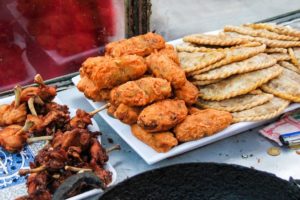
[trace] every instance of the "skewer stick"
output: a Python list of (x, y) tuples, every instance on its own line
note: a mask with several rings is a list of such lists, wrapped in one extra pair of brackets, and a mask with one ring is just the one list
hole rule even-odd
[(107, 108), (112, 104), (108, 103), (95, 110), (90, 112), (89, 114), (92, 116), (93, 116), (97, 113), (101, 111), (106, 109)]
[(116, 150), (121, 150), (121, 148), (119, 144), (115, 145), (114, 145), (106, 149), (106, 153), (109, 153)]
[(75, 172), (90, 172), (93, 170), (89, 168), (80, 168), (66, 165), (64, 168), (66, 169), (64, 170), (67, 170)]
[(21, 88), (19, 85), (16, 85), (14, 89), (15, 97), (15, 107), (18, 107), (20, 104), (20, 98), (22, 89)]
[(34, 97), (31, 97), (28, 101), (28, 106), (30, 111), (32, 115), (37, 116), (37, 113), (34, 106)]
[(34, 78), (34, 82), (40, 85), (45, 86), (44, 80), (43, 79), (41, 75), (40, 74), (36, 74), (36, 76)]
[(23, 133), (28, 131), (34, 124), (34, 122), (30, 121), (27, 120), (22, 128), (23, 129), (21, 129), (15, 134), (18, 135), (19, 135)]
[(46, 166), (44, 165), (42, 165), (36, 168), (30, 169), (21, 169), (19, 170), (19, 174), (22, 176), (27, 175), (25, 174), (36, 173), (42, 171), (46, 169)]
[(48, 141), (53, 139), (53, 136), (41, 136), (39, 137), (32, 137), (27, 139), (27, 142), (28, 144), (40, 141), (46, 141), (44, 140)]

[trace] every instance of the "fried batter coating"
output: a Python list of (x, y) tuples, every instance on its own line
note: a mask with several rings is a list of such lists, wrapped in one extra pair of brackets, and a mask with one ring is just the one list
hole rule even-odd
[(137, 107), (132, 107), (124, 104), (120, 104), (115, 111), (114, 114), (115, 117), (124, 123), (129, 124), (133, 124), (137, 123), (137, 120), (139, 115), (141, 111), (141, 108)]
[(0, 126), (5, 126), (15, 124), (19, 124), (23, 123), (26, 119), (27, 111), (26, 104), (24, 103), (16, 107), (15, 104), (15, 102), (12, 102), (11, 105), (0, 105)]
[(165, 47), (166, 48), (164, 48), (160, 50), (159, 49), (159, 54), (165, 55), (167, 56), (175, 62), (178, 66), (179, 68), (180, 64), (179, 58), (177, 52), (173, 46), (174, 45), (166, 44)]
[(135, 81), (130, 81), (113, 89), (110, 94), (110, 99), (113, 104), (118, 105), (122, 103), (131, 106), (144, 106), (155, 101), (161, 100), (167, 98), (171, 95), (171, 86), (169, 82), (160, 78), (146, 77)]
[(103, 89), (99, 90), (91, 80), (86, 76), (82, 77), (84, 78), (81, 78), (77, 86), (78, 90), (84, 93), (84, 95), (88, 98), (93, 100), (94, 101), (100, 101), (107, 100), (109, 99), (110, 89)]
[(110, 89), (120, 84), (124, 83), (128, 81), (137, 79), (144, 75), (147, 69), (147, 67), (142, 57), (135, 55), (127, 55), (120, 57), (116, 58), (112, 58), (107, 56), (101, 56), (88, 58), (82, 65), (80, 70), (80, 74), (82, 78), (86, 76), (94, 83), (98, 90), (107, 88)]
[(174, 132), (179, 142), (185, 142), (199, 139), (206, 136), (210, 136), (224, 129), (229, 126), (232, 122), (233, 120), (232, 116), (229, 112), (210, 109), (206, 109), (204, 110), (200, 110), (192, 114), (187, 116), (185, 120), (174, 128)]
[(133, 55), (146, 56), (151, 54), (156, 49), (161, 49), (165, 47), (165, 41), (163, 37), (157, 34), (149, 32), (149, 33), (126, 39), (114, 42), (107, 44), (105, 48), (106, 54), (107, 55), (114, 57), (118, 57), (124, 55)]
[(175, 90), (175, 95), (177, 98), (185, 101), (187, 105), (191, 105), (197, 102), (198, 95), (199, 91), (197, 87), (190, 82), (188, 81), (187, 80), (184, 86), (180, 88)]
[(188, 113), (188, 110), (183, 100), (179, 100), (167, 99), (155, 103), (143, 109), (138, 118), (138, 120), (137, 124), (147, 131), (150, 132), (157, 132), (166, 131), (176, 126), (177, 124), (182, 122), (186, 117)]
[(150, 133), (146, 131), (136, 124), (135, 124), (131, 126), (131, 130), (133, 134), (136, 137), (143, 142), (148, 145), (156, 151), (160, 153), (169, 151), (169, 150), (178, 144), (178, 142), (173, 133), (171, 132), (164, 132), (154, 133)]
[(185, 74), (184, 70), (170, 58), (166, 55), (158, 53), (154, 53), (152, 54), (146, 58), (146, 62), (148, 66), (148, 67), (155, 77), (162, 78), (167, 80), (171, 83), (174, 88), (179, 88), (183, 86), (187, 80)]
[(27, 134), (22, 132), (22, 126), (16, 125), (10, 125), (1, 130), (0, 131), (0, 146), (6, 150), (10, 152), (16, 152), (21, 151), (28, 137), (28, 135)]

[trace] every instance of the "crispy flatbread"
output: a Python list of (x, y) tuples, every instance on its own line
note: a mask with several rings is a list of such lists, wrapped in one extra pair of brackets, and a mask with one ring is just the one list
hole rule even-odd
[(216, 83), (208, 85), (209, 86), (200, 87), (199, 97), (206, 100), (215, 100), (219, 101), (240, 95), (246, 94), (251, 91), (254, 90), (270, 80), (278, 76), (282, 72), (282, 68), (278, 65), (274, 65), (274, 66), (267, 68), (254, 71), (243, 74), (236, 75)]
[(183, 40), (185, 42), (189, 42), (194, 43), (200, 45), (205, 45), (222, 46), (232, 46), (241, 44), (247, 42), (247, 40), (240, 38), (234, 38), (229, 36), (223, 35), (215, 35), (197, 34), (192, 34), (194, 35), (189, 35), (184, 37)]
[(272, 65), (276, 64), (276, 60), (272, 57), (264, 53), (260, 53), (260, 54), (242, 61), (233, 63), (226, 65), (223, 66), (201, 74), (193, 76), (193, 79), (198, 80), (211, 80), (227, 78), (228, 77), (235, 74), (240, 74), (256, 70), (261, 69), (272, 66)]
[(261, 87), (265, 92), (271, 93), (279, 97), (292, 101), (296, 102), (300, 102), (300, 75), (295, 72), (285, 68), (281, 68), (283, 69), (282, 75), (281, 73), (278, 77), (263, 85)]
[(289, 104), (289, 101), (277, 97), (273, 97), (271, 100), (261, 105), (252, 108), (247, 110), (232, 113), (233, 119), (234, 122), (249, 121), (267, 120), (277, 116), (280, 115)]
[(263, 43), (263, 45), (252, 47), (236, 47), (228, 49), (224, 49), (225, 57), (225, 58), (219, 61), (214, 64), (202, 69), (189, 73), (188, 75), (195, 75), (203, 73), (222, 66), (235, 62), (241, 61), (256, 55), (265, 51), (266, 46)]
[(273, 40), (265, 38), (259, 37), (254, 37), (246, 35), (244, 35), (234, 32), (226, 32), (226, 36), (227, 35), (231, 37), (234, 37), (242, 39), (246, 39), (246, 40), (259, 42), (265, 44), (269, 47), (276, 48), (284, 48), (295, 47), (299, 47), (300, 45), (300, 41), (291, 41), (277, 40)]
[(288, 53), (287, 49), (283, 48), (266, 48), (265, 53), (286, 53), (284, 54)]
[(256, 29), (265, 29), (270, 31), (273, 32), (280, 34), (292, 36), (300, 38), (300, 31), (297, 30), (289, 27), (279, 25), (271, 24), (261, 23), (257, 23), (259, 24), (246, 24), (243, 26), (250, 27)]
[(194, 85), (199, 86), (203, 86), (219, 82), (220, 81), (224, 79), (216, 79), (214, 80), (206, 80), (202, 81), (204, 80), (192, 81), (192, 82)]
[(284, 67), (297, 73), (300, 74), (300, 69), (291, 63), (286, 61), (281, 61), (279, 62), (280, 66)]
[(183, 52), (179, 52), (178, 54), (181, 66), (182, 66), (185, 72), (191, 72), (193, 71), (202, 69), (208, 66), (217, 62), (225, 57), (225, 53), (216, 51), (212, 51), (214, 52), (195, 52), (191, 53)]
[(291, 59), (290, 55), (285, 53), (269, 53), (269, 55), (273, 57), (273, 58), (277, 60), (277, 62), (280, 61), (286, 61)]
[(204, 47), (202, 46), (198, 46), (198, 45), (186, 42), (176, 46), (176, 50), (179, 52), (191, 52), (189, 53), (196, 52), (209, 52), (217, 49)]
[(300, 54), (299, 56), (300, 52), (300, 48), (294, 48), (296, 49), (290, 48), (289, 47), (288, 51), (291, 61), (296, 67), (300, 69)]
[(236, 32), (240, 34), (247, 35), (255, 37), (259, 37), (271, 39), (277, 40), (281, 40), (296, 41), (300, 39), (298, 37), (283, 35), (281, 35), (277, 33), (271, 32), (267, 30), (263, 29), (252, 29), (251, 27), (229, 26), (225, 26), (224, 29), (224, 31), (232, 32)]
[(260, 94), (247, 94), (239, 96), (224, 100), (220, 101), (210, 101), (204, 100), (199, 98), (198, 103), (197, 101), (196, 105), (203, 108), (209, 108), (226, 111), (231, 112), (235, 112), (249, 109), (254, 107), (265, 103), (269, 101), (273, 98), (273, 94), (262, 93)]

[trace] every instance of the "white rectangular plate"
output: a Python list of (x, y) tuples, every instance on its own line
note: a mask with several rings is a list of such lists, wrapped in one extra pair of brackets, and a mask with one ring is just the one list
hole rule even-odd
[[(202, 138), (194, 141), (183, 143), (173, 148), (169, 151), (165, 153), (159, 153), (155, 151), (150, 147), (139, 140), (131, 133), (131, 130), (129, 125), (123, 123), (117, 119), (111, 117), (107, 114), (106, 110), (99, 113), (102, 118), (117, 132), (119, 136), (129, 144), (148, 164), (153, 164), (164, 159), (189, 151), (194, 149), (217, 141), (234, 135), (245, 131), (262, 125), (273, 120), (268, 120), (256, 122), (242, 122), (234, 124), (230, 126), (224, 130), (214, 135), (207, 137)], [(88, 99), (86, 100), (96, 109), (105, 104), (105, 102), (94, 102)], [(300, 107), (300, 104), (292, 104), (284, 111), (287, 112), (293, 110)], [(75, 76), (72, 80), (75, 85), (79, 82), (80, 78), (79, 76)], [(85, 98), (83, 94), (81, 94), (83, 98)]]

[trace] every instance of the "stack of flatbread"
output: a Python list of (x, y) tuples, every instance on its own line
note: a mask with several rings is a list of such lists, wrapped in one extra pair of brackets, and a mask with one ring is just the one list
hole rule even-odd
[(217, 35), (196, 34), (187, 36), (183, 38), (184, 43), (177, 46), (176, 48), (178, 52), (181, 64), (190, 80), (198, 87), (200, 91), (197, 105), (202, 108), (210, 108), (228, 111), (232, 113), (235, 122), (264, 120), (269, 119), (281, 114), (288, 105), (292, 102), (300, 102), (300, 31), (287, 27), (271, 24), (246, 24), (242, 26), (225, 26), (224, 31)]

